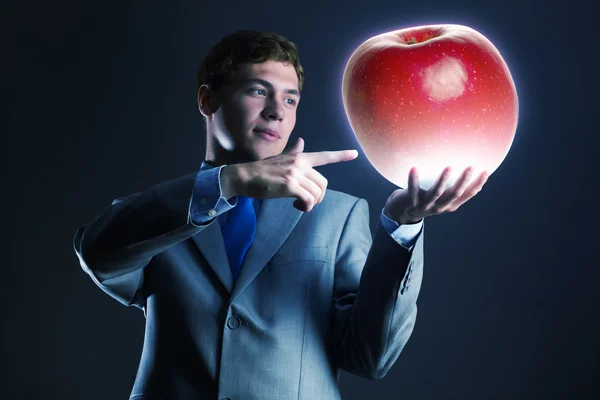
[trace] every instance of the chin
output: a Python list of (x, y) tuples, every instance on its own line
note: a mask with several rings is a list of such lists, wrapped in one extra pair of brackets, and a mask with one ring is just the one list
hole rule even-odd
[(277, 155), (280, 153), (270, 152), (257, 152), (255, 159), (257, 160), (257, 161), (266, 159), (273, 156)]
[(271, 156), (272, 151), (268, 151), (267, 149), (258, 148), (263, 146), (260, 146), (255, 143), (253, 143), (246, 149), (245, 153), (247, 154), (246, 158), (247, 158), (251, 161), (258, 161), (262, 160)]
[(248, 148), (248, 153), (258, 156), (261, 156), (262, 159), (273, 156), (279, 154), (283, 151), (284, 147), (285, 146), (281, 146), (281, 140), (274, 142), (269, 142), (259, 138), (259, 139), (251, 141), (251, 142)]

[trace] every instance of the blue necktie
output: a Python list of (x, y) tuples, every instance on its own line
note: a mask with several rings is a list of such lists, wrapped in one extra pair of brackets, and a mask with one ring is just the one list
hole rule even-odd
[(256, 230), (256, 216), (252, 200), (253, 199), (240, 195), (234, 208), (229, 211), (229, 216), (222, 229), (222, 233), (233, 277), (235, 283), (238, 277), (243, 260), (247, 252), (253, 241)]

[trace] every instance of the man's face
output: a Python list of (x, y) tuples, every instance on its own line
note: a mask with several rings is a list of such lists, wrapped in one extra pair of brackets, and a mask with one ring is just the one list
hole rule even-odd
[[(255, 161), (279, 154), (284, 150), (296, 122), (296, 113), (299, 101), (298, 79), (296, 71), (293, 65), (275, 61), (267, 61), (260, 64), (247, 63), (240, 66), (238, 70), (227, 83), (214, 93), (218, 105), (212, 114), (207, 116), (207, 132), (208, 136), (207, 153), (225, 163)], [(260, 131), (267, 129), (276, 131), (275, 140), (267, 140)]]

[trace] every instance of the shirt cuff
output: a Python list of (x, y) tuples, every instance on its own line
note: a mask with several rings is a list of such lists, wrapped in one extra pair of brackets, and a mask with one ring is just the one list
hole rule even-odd
[(380, 217), (380, 222), (391, 237), (402, 246), (410, 250), (418, 238), (422, 230), (424, 219), (414, 224), (406, 224), (400, 225), (395, 221), (386, 216), (383, 208)]
[(220, 179), (221, 170), (226, 166), (224, 165), (212, 168), (200, 170), (197, 174), (194, 183), (193, 193), (191, 198), (189, 210), (189, 222), (193, 225), (199, 226), (205, 224), (219, 215), (229, 210), (237, 205), (237, 196), (232, 198), (233, 204), (222, 196), (222, 189)]

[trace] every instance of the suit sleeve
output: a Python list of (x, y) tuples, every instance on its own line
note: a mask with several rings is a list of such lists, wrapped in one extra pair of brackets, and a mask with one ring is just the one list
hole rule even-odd
[(145, 304), (145, 297), (143, 293), (143, 271), (153, 257), (177, 243), (192, 237), (214, 221), (219, 215), (232, 207), (221, 195), (220, 174), (222, 166), (186, 175), (182, 177), (153, 186), (145, 191), (114, 200), (107, 209), (88, 224), (78, 228), (73, 241), (73, 246), (82, 268), (101, 289), (124, 305), (132, 305), (142, 308)]
[(366, 199), (359, 199), (352, 208), (341, 236), (335, 262), (334, 317), (332, 336), (335, 365), (348, 372), (369, 379), (379, 379), (385, 376), (396, 361), (407, 342), (413, 330), (417, 313), (417, 299), (422, 281), (423, 259), (424, 225), (410, 250), (397, 243), (379, 222), (372, 239), (369, 223), (369, 209)]

